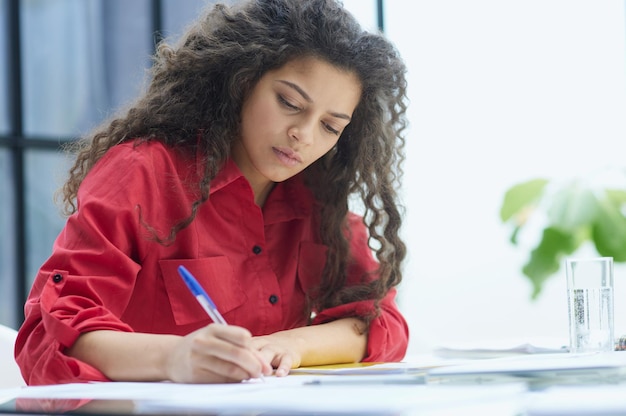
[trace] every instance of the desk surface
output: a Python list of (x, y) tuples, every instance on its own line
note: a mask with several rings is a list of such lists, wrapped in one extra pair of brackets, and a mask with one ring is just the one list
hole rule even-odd
[[(471, 363), (454, 361), (441, 361), (436, 366), (430, 358), (405, 363), (363, 367), (361, 374), (338, 369), (339, 374), (320, 373), (318, 369), (305, 374), (232, 384), (197, 385), (169, 383), (97, 383), (42, 386), (0, 390), (0, 414), (159, 415), (185, 414), (190, 415), (380, 415), (439, 415), (462, 414), (502, 415), (613, 414), (626, 414), (626, 373), (626, 353), (619, 352), (603, 357), (588, 358), (570, 354), (554, 354), (553, 358), (532, 356), (498, 359), (475, 360)], [(578, 369), (575, 377), (536, 372), (538, 367), (567, 367), (567, 362)], [(497, 368), (499, 377), (455, 377), (469, 366), (475, 370), (481, 367), (490, 374), (490, 369)], [(533, 373), (501, 373), (502, 367), (533, 368)], [(449, 378), (440, 377), (444, 369), (448, 370)], [(436, 370), (437, 377), (428, 376)], [(591, 396), (599, 400), (588, 401)]]

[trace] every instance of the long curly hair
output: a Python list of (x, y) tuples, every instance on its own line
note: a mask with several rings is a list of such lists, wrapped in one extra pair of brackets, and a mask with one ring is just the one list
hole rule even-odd
[[(364, 31), (350, 14), (336, 0), (251, 0), (231, 6), (218, 4), (207, 10), (186, 32), (176, 44), (171, 45), (165, 40), (158, 45), (146, 90), (132, 105), (97, 128), (88, 136), (74, 143), (71, 150), (77, 156), (61, 191), (66, 215), (75, 212), (78, 188), (90, 169), (111, 147), (124, 142), (157, 140), (181, 151), (204, 155), (205, 174), (198, 185), (200, 198), (193, 203), (191, 216), (174, 225), (168, 238), (158, 240), (165, 244), (192, 222), (200, 205), (208, 199), (210, 183), (229, 156), (231, 147), (240, 132), (243, 101), (264, 74), (296, 58), (315, 57), (356, 74), (362, 85), (362, 96), (349, 124), (333, 149), (305, 170), (306, 181), (317, 200), (321, 239), (329, 248), (324, 273), (311, 307), (320, 310), (355, 300), (370, 299), (380, 300), (390, 288), (400, 283), (402, 278), (401, 265), (407, 249), (399, 236), (402, 214), (396, 193), (402, 173), (406, 103), (405, 65), (393, 45), (380, 34)], [(369, 231), (369, 244), (380, 264), (376, 279), (364, 275), (360, 285), (345, 286), (350, 257), (346, 219), (352, 197), (360, 197), (364, 210), (364, 222)]]

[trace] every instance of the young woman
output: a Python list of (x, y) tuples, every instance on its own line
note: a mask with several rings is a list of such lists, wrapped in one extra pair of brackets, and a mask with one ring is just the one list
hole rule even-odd
[[(194, 24), (175, 46), (159, 45), (148, 90), (125, 112), (104, 124), (80, 143), (62, 195), (70, 217), (54, 245), (52, 255), (40, 269), (25, 307), (26, 318), (16, 342), (16, 358), (29, 385), (99, 380), (169, 380), (177, 382), (233, 382), (269, 374), (286, 375), (291, 367), (362, 361), (394, 361), (404, 358), (409, 330), (394, 301), (406, 247), (399, 237), (401, 215), (395, 192), (401, 172), (406, 91), (405, 68), (394, 47), (379, 34), (366, 33), (335, 0), (256, 0), (229, 7), (217, 5)], [(229, 324), (213, 324), (176, 271), (181, 264), (194, 274)], [(349, 211), (349, 201), (356, 196), (362, 199), (362, 217)]]

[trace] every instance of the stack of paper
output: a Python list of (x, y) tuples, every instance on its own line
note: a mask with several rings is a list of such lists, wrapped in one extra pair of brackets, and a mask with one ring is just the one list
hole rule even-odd
[(449, 346), (442, 346), (435, 349), (434, 354), (439, 357), (446, 358), (462, 358), (473, 359), (494, 358), (518, 355), (556, 353), (568, 352), (569, 348), (564, 340), (543, 338), (530, 341), (526, 339), (503, 339), (487, 341), (483, 341), (479, 343), (466, 343)]

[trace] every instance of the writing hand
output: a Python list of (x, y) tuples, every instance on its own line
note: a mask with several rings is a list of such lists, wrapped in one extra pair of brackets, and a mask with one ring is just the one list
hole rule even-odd
[(177, 382), (200, 383), (236, 382), (271, 374), (272, 368), (269, 361), (253, 345), (253, 339), (249, 331), (243, 328), (229, 325), (210, 324), (205, 327), (182, 337), (175, 347), (166, 364), (167, 372), (170, 380)]

